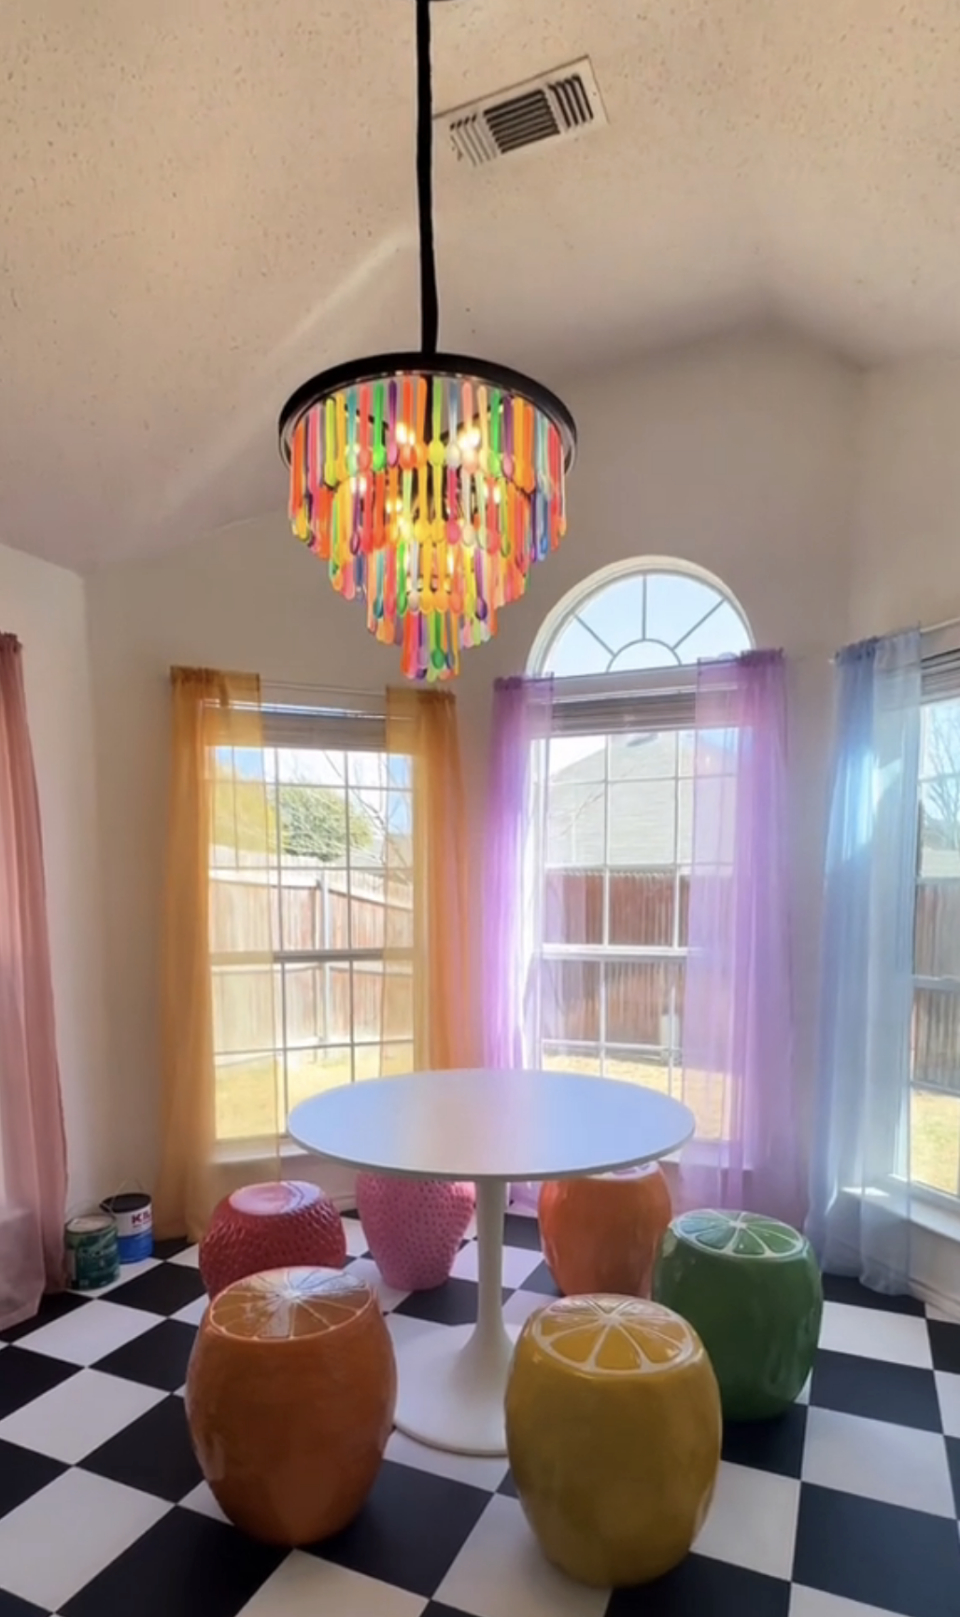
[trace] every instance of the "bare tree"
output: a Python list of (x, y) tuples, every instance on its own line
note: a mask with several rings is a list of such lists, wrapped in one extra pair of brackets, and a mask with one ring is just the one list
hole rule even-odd
[(926, 748), (926, 763), (930, 772), (921, 785), (927, 836), (935, 835), (941, 847), (960, 853), (960, 702), (931, 704), (927, 711)]

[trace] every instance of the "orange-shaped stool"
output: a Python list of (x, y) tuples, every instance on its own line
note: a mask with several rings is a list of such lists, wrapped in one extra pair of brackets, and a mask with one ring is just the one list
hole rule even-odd
[(237, 1527), (261, 1541), (290, 1547), (314, 1542), (344, 1529), (360, 1510), (378, 1474), (393, 1421), (396, 1396), (396, 1370), (392, 1343), (375, 1292), (348, 1272), (295, 1268), (252, 1275), (223, 1290), (208, 1306), (189, 1363), (186, 1392), (187, 1416), (194, 1448), (204, 1476), (223, 1511)]
[(565, 1296), (599, 1292), (649, 1296), (654, 1262), (672, 1215), (670, 1194), (661, 1168), (655, 1163), (615, 1173), (543, 1183), (538, 1211), (544, 1256), (559, 1289)]

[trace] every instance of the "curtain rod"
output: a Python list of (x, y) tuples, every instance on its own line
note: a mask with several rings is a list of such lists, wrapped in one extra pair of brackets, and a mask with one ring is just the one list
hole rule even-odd
[(338, 697), (345, 696), (362, 697), (369, 701), (382, 700), (386, 687), (379, 688), (339, 686), (309, 682), (264, 679), (262, 683), (263, 690), (272, 691), (300, 691)]
[(960, 616), (955, 616), (938, 622), (928, 626), (921, 626), (921, 635), (932, 635), (946, 629), (960, 626)]

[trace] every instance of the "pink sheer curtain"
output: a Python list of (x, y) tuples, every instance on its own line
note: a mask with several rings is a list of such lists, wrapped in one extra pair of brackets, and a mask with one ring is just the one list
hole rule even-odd
[[(517, 677), (495, 682), (487, 812), (487, 873), (484, 897), (484, 943), (482, 973), (484, 1061), (493, 1068), (514, 1069), (535, 1064), (540, 1047), (544, 994), (550, 999), (551, 985), (536, 968), (544, 933), (544, 905), (540, 890), (540, 877), (546, 853), (546, 820), (549, 747), (552, 724), (553, 681)], [(530, 1209), (536, 1206), (538, 1185), (511, 1185), (511, 1204)]]
[(763, 1212), (802, 1226), (806, 1203), (795, 1095), (790, 974), (787, 849), (787, 734), (785, 665), (780, 652), (754, 652), (734, 660), (702, 665), (698, 672), (693, 800), (693, 843), (683, 1023), (683, 1096), (698, 1117), (698, 1133), (681, 1160), (679, 1203)]
[(63, 1234), (66, 1194), (66, 1156), (55, 1033), (40, 815), (24, 690), (21, 645), (13, 635), (0, 635), (0, 1330), (34, 1315), (45, 1290), (62, 1289), (65, 1279)]

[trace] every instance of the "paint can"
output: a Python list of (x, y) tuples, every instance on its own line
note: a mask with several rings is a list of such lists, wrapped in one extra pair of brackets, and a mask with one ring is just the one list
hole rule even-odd
[(65, 1241), (69, 1288), (80, 1291), (93, 1291), (112, 1283), (119, 1278), (119, 1258), (117, 1229), (114, 1219), (107, 1214), (98, 1213), (72, 1218), (65, 1226)]
[(150, 1197), (143, 1190), (117, 1192), (100, 1203), (102, 1211), (114, 1218), (117, 1228), (120, 1264), (128, 1264), (138, 1262), (151, 1257), (153, 1253), (153, 1234), (152, 1203)]

